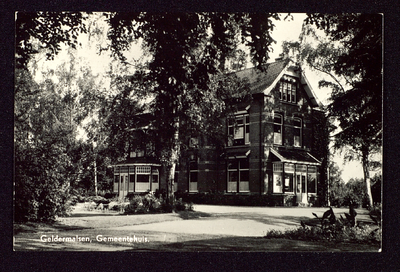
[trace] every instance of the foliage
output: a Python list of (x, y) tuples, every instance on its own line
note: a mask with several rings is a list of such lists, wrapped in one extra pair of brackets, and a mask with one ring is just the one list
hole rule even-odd
[(125, 214), (132, 214), (153, 213), (178, 211), (192, 211), (193, 209), (192, 204), (186, 203), (180, 199), (176, 200), (173, 204), (167, 203), (161, 195), (158, 198), (153, 192), (149, 192), (144, 195), (136, 195), (131, 198), (129, 205), (125, 207)]
[[(362, 163), (369, 201), (369, 205), (373, 205), (369, 174), (371, 163), (371, 155), (381, 150), (382, 138), (382, 16), (377, 14), (343, 14), (339, 15), (325, 14), (309, 14), (305, 24), (315, 25), (319, 29), (324, 31), (327, 36), (328, 40), (319, 44), (318, 51), (307, 50), (307, 45), (302, 55), (303, 60), (315, 68), (317, 65), (319, 70), (329, 74), (335, 82), (324, 81), (319, 84), (323, 86), (332, 87), (331, 103), (328, 107), (330, 116), (338, 121), (340, 129), (335, 135), (335, 147), (339, 149), (345, 146), (350, 146), (354, 152), (347, 159), (360, 159)], [(340, 76), (346, 84), (346, 88), (340, 82), (334, 75)]]
[(329, 87), (332, 91), (330, 99), (331, 103), (328, 106), (329, 118), (340, 125), (334, 133), (334, 147), (340, 150), (345, 147), (351, 147), (350, 151), (345, 154), (346, 160), (361, 160), (363, 167), (365, 184), (367, 189), (369, 205), (374, 205), (371, 190), (369, 172), (377, 163), (371, 159), (374, 154), (381, 151), (382, 137), (382, 16), (378, 14), (308, 14), (299, 42), (285, 43), (285, 51), (292, 49), (299, 50), (297, 61), (329, 77), (319, 82), (320, 87)]
[(283, 231), (272, 230), (267, 232), (265, 238), (279, 238), (303, 240), (324, 240), (334, 242), (349, 242), (364, 243), (381, 244), (382, 235), (380, 227), (376, 228), (368, 225), (361, 226), (357, 224), (355, 219), (357, 214), (352, 206), (349, 212), (349, 214), (345, 213), (346, 218), (341, 217), (338, 219), (331, 208), (324, 213), (323, 217), (319, 217), (313, 213), (313, 214), (320, 222), (320, 226), (308, 225), (302, 221), (300, 227)]
[(284, 231), (278, 230), (271, 230), (266, 233), (265, 238), (270, 239), (274, 238), (283, 239), (303, 240), (310, 241), (318, 241), (343, 242), (366, 243), (381, 245), (382, 234), (381, 229), (365, 225), (366, 226), (350, 228), (352, 227), (346, 227), (335, 229), (330, 232), (325, 231), (318, 227), (299, 227), (295, 229), (289, 229)]
[(26, 69), (29, 61), (33, 55), (45, 50), (47, 59), (53, 59), (56, 54), (61, 50), (60, 44), (63, 43), (75, 49), (78, 44), (77, 40), (79, 33), (86, 33), (86, 29), (83, 23), (85, 19), (84, 15), (81, 13), (55, 12), (18, 12), (16, 15), (16, 65), (17, 69)]
[(331, 162), (330, 167), (330, 178), (329, 183), (330, 193), (329, 195), (330, 205), (338, 207), (354, 205), (358, 207), (368, 207), (368, 198), (365, 183), (362, 179), (350, 179), (346, 184), (341, 178), (341, 172), (336, 164), (336, 163)]
[(70, 135), (72, 128), (68, 120), (68, 114), (65, 109), (63, 101), (50, 81), (41, 86), (35, 83), (28, 72), (24, 70), (16, 70), (15, 107), (15, 202), (15, 221), (41, 221), (52, 220), (57, 216), (62, 216), (68, 213), (69, 186), (74, 175), (74, 169), (70, 158), (67, 154), (71, 141)]
[(370, 208), (369, 215), (372, 220), (379, 226), (381, 226), (382, 214), (382, 205), (380, 204), (378, 205), (376, 205)]

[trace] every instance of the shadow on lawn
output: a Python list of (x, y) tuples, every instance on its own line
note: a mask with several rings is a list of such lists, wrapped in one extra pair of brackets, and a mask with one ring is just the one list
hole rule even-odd
[(65, 231), (73, 231), (80, 230), (93, 229), (89, 227), (75, 226), (73, 226), (61, 224), (56, 222), (52, 223), (40, 223), (28, 222), (26, 223), (14, 223), (13, 229), (14, 235), (16, 235), (20, 233), (29, 233), (44, 232)]
[(230, 214), (220, 214), (212, 216), (214, 217), (218, 217), (234, 219), (241, 220), (251, 220), (262, 223), (267, 225), (271, 225), (282, 226), (284, 225), (288, 227), (292, 227), (301, 226), (301, 221), (307, 221), (311, 219), (311, 217), (301, 216), (303, 217), (291, 216), (274, 216), (258, 215), (243, 213), (234, 213)]
[(110, 213), (112, 212), (73, 212), (75, 213), (71, 213), (71, 215), (66, 218), (70, 218), (79, 217), (87, 217), (104, 216), (111, 216), (122, 215), (116, 212)]
[(162, 251), (197, 252), (231, 251), (239, 252), (237, 251), (246, 252), (252, 251), (259, 252), (302, 252), (306, 251), (311, 252), (378, 252), (379, 247), (367, 244), (347, 243), (331, 243), (323, 241), (308, 241), (284, 239), (268, 239), (261, 237), (224, 237), (222, 238), (214, 239), (198, 240), (182, 242), (166, 244), (160, 244), (156, 246), (144, 247), (126, 250), (123, 251)]
[(191, 211), (181, 211), (183, 212), (178, 212), (180, 218), (185, 219), (183, 220), (196, 219), (206, 217), (211, 217), (212, 215), (208, 213), (203, 212)]

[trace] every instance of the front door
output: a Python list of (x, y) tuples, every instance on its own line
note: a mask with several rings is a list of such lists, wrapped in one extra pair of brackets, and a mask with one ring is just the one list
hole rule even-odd
[(307, 199), (306, 177), (306, 173), (297, 173), (296, 176), (296, 197), (297, 203), (304, 203), (306, 204), (308, 202)]
[(120, 179), (121, 177), (121, 184), (120, 193), (120, 197), (125, 197), (127, 195), (128, 191), (128, 184), (129, 186), (128, 179), (128, 174), (121, 174)]

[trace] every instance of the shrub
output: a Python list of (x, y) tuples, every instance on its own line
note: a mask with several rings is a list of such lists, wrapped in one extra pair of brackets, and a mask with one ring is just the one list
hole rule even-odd
[(109, 204), (110, 200), (107, 199), (101, 196), (87, 196), (89, 197), (85, 197), (85, 202), (95, 202), (97, 205), (101, 203), (104, 204)]
[(369, 215), (372, 220), (379, 226), (381, 225), (382, 208), (380, 204), (378, 205), (376, 205), (371, 208), (370, 207)]
[(158, 198), (153, 192), (150, 192), (145, 195), (141, 196), (142, 195), (136, 195), (131, 198), (129, 204), (125, 209), (125, 214), (132, 214), (151, 213), (166, 212), (168, 213), (174, 211), (193, 211), (193, 204), (184, 202), (181, 198), (176, 201), (172, 204), (166, 202), (162, 195), (163, 194), (158, 194)]
[(179, 211), (193, 211), (193, 204), (191, 203), (186, 203), (182, 201), (182, 198), (179, 199), (175, 202), (173, 206), (174, 210)]
[(149, 193), (143, 196), (141, 196), (137, 195), (131, 198), (130, 203), (125, 209), (125, 213), (127, 214), (144, 213), (155, 212), (159, 212), (161, 211), (162, 199), (156, 198), (153, 192), (149, 192)]
[(352, 206), (349, 212), (349, 214), (345, 213), (346, 218), (340, 217), (338, 219), (331, 208), (324, 213), (323, 217), (319, 217), (313, 213), (314, 216), (320, 220), (320, 226), (309, 226), (302, 222), (300, 227), (283, 231), (271, 230), (266, 233), (265, 238), (281, 238), (303, 240), (325, 240), (337, 242), (342, 242), (346, 241), (364, 243), (381, 244), (381, 227), (372, 227), (368, 225), (361, 226), (355, 223), (356, 214)]
[(116, 197), (117, 197), (117, 193), (111, 193), (109, 192), (104, 194), (104, 198), (108, 199), (112, 199)]

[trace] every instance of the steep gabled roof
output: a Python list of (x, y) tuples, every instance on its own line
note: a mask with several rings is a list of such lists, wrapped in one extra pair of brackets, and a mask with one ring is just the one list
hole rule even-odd
[(254, 67), (242, 70), (235, 73), (238, 78), (243, 79), (247, 78), (249, 81), (251, 92), (253, 94), (259, 93), (263, 92), (266, 88), (270, 87), (282, 73), (288, 64), (288, 60), (282, 60), (271, 63), (266, 64), (263, 66), (264, 72)]
[[(263, 65), (264, 71), (262, 71), (254, 67), (242, 70), (235, 73), (238, 78), (243, 79), (247, 79), (250, 86), (250, 90), (251, 94), (264, 93), (268, 95), (269, 93), (275, 86), (283, 75), (291, 69), (289, 69), (294, 63), (288, 59), (284, 59)], [(300, 72), (302, 73), (297, 75), (300, 77), (300, 82), (303, 86), (311, 102), (314, 107), (318, 107), (323, 106), (318, 100), (313, 90), (304, 73)]]

